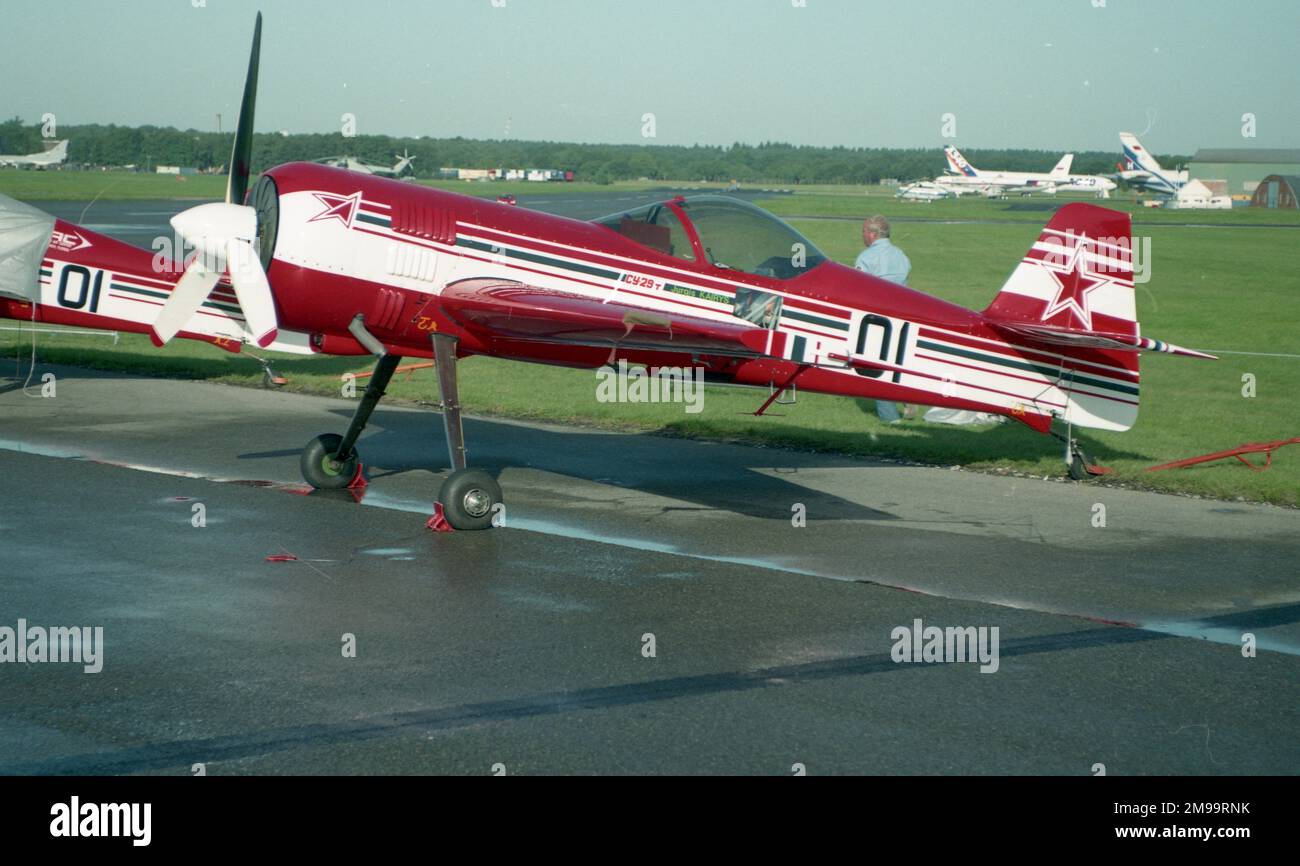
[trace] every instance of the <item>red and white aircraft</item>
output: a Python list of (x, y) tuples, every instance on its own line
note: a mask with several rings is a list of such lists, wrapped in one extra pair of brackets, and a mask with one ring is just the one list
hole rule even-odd
[[(177, 335), (237, 351), (244, 342), (301, 353), (378, 356), (375, 371), (345, 434), (320, 435), (306, 446), (300, 463), (305, 479), (317, 488), (346, 488), (361, 471), (355, 444), (403, 355), (435, 358), (452, 471), (439, 492), (441, 511), (455, 528), (487, 528), (502, 492), (490, 474), (467, 468), (457, 389), (457, 359), (480, 355), (595, 369), (616, 359), (654, 367), (703, 367), (710, 379), (771, 389), (759, 415), (788, 388), (1005, 414), (1045, 434), (1062, 425), (1125, 431), (1138, 416), (1140, 351), (1212, 357), (1141, 336), (1135, 314), (1129, 215), (1079, 202), (1058, 210), (989, 307), (978, 313), (832, 262), (789, 225), (753, 205), (722, 196), (679, 197), (589, 223), (311, 163), (292, 163), (269, 169), (247, 194), (261, 24), (258, 17), (225, 203), (204, 204), (175, 216), (172, 226), (199, 252), (181, 274), (161, 257), (0, 197), (0, 317), (147, 333), (160, 345)], [(1066, 461), (1075, 477), (1085, 476), (1088, 460), (1067, 431)]]

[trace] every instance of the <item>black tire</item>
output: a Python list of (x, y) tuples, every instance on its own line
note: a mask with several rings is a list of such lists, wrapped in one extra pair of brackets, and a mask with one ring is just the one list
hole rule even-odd
[(438, 501), (443, 507), (444, 515), (448, 523), (457, 530), (482, 530), (492, 527), (497, 505), (502, 502), (502, 491), (497, 481), (484, 471), (468, 468), (455, 471), (446, 479), (439, 492)]
[(336, 434), (322, 434), (309, 442), (303, 451), (300, 460), (300, 470), (304, 480), (317, 489), (343, 489), (348, 487), (355, 478), (359, 461), (359, 455), (354, 447), (347, 459), (341, 462), (335, 459), (342, 437)]

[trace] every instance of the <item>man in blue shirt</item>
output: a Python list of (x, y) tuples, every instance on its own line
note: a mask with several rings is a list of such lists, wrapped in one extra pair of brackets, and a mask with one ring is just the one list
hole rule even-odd
[(857, 269), (881, 278), (906, 286), (911, 265), (909, 259), (900, 249), (893, 245), (890, 239), (890, 225), (885, 217), (878, 215), (866, 220), (863, 225), (862, 236), (866, 249), (857, 257), (855, 265)]
[[(862, 230), (863, 241), (866, 247), (856, 260), (854, 265), (857, 269), (881, 278), (906, 286), (911, 265), (907, 256), (890, 241), (890, 224), (884, 216), (876, 215), (871, 217), (864, 222)], [(884, 401), (876, 401), (877, 417), (888, 424), (901, 420), (895, 403)]]

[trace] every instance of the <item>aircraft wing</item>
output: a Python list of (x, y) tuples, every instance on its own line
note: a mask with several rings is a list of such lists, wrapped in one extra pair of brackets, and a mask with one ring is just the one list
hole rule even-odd
[(603, 301), (588, 296), (496, 279), (471, 279), (449, 285), (439, 298), (442, 311), (466, 330), (489, 341), (495, 339), (569, 345), (654, 350), (681, 353), (743, 357), (784, 357), (786, 335), (739, 319), (723, 321), (641, 308), (625, 302), (616, 294)]

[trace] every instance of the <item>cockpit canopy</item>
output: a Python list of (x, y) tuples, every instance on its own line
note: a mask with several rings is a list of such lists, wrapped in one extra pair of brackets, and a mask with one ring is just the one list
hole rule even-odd
[[(779, 218), (748, 202), (728, 196), (702, 195), (657, 203), (605, 217), (594, 221), (654, 251), (681, 259), (778, 279), (794, 278), (822, 263), (826, 258), (809, 240)], [(699, 241), (698, 254), (691, 235), (692, 230)]]

